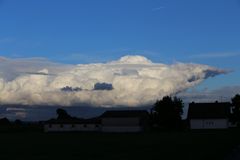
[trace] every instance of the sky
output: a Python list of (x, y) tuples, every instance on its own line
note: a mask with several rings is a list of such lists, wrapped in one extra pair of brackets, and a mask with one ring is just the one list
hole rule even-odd
[[(216, 99), (224, 99), (227, 93), (232, 96), (240, 91), (240, 67), (239, 63), (240, 53), (240, 0), (234, 0), (160, 0), (48, 0), (34, 1), (30, 0), (0, 0), (0, 57), (0, 63), (2, 77), (6, 82), (14, 80), (23, 73), (52, 74), (64, 73), (69, 70), (74, 71), (79, 64), (91, 64), (102, 63), (103, 68), (113, 61), (120, 62), (121, 58), (127, 55), (140, 55), (144, 60), (140, 59), (139, 63), (151, 61), (153, 67), (156, 64), (164, 64), (168, 68), (175, 64), (182, 63), (187, 65), (191, 63), (198, 64), (201, 69), (205, 67), (201, 65), (206, 65), (210, 66), (209, 70), (218, 72), (217, 76), (205, 78), (202, 74), (201, 81), (196, 84), (185, 87), (181, 95), (190, 101), (194, 98), (189, 95), (193, 95), (204, 100), (211, 95)], [(186, 67), (182, 67), (178, 73), (184, 73)], [(140, 73), (138, 64), (134, 67)], [(121, 71), (126, 71), (124, 67), (120, 67)], [(134, 72), (128, 70), (127, 75)], [(8, 63), (2, 63), (7, 59)], [(72, 89), (79, 86), (74, 85)], [(80, 76), (83, 73), (77, 72)], [(197, 72), (192, 72), (194, 76)], [(113, 82), (108, 79), (108, 83)], [(178, 88), (173, 91), (179, 91)], [(224, 74), (220, 71), (224, 70)]]

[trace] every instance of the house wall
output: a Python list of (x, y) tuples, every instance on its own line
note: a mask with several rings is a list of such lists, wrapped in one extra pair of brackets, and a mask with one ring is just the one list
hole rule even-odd
[(226, 119), (191, 119), (190, 122), (190, 128), (193, 129), (224, 129), (228, 128), (228, 120)]
[(100, 131), (101, 127), (99, 124), (72, 124), (74, 125), (70, 124), (45, 124), (44, 127), (44, 131), (47, 132), (61, 132), (78, 131)]
[(143, 128), (144, 127), (140, 126), (140, 118), (136, 117), (132, 117), (128, 118), (124, 117), (125, 118), (102, 118), (102, 132), (139, 132), (143, 130)]

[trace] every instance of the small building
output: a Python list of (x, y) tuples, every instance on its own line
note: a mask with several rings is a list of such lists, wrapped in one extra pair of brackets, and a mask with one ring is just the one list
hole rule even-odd
[(74, 118), (70, 118), (68, 119), (51, 119), (45, 122), (44, 123), (44, 132), (68, 132), (85, 131), (91, 132), (94, 131), (100, 131), (101, 129), (100, 119), (98, 118), (84, 119)]
[(231, 105), (229, 102), (225, 102), (205, 103), (194, 103), (194, 102), (189, 104), (188, 117), (188, 118), (190, 125), (190, 129), (225, 129), (229, 127), (229, 118)]
[(144, 130), (148, 127), (149, 114), (147, 111), (143, 110), (113, 110), (111, 111), (107, 111), (100, 116), (101, 118), (102, 129), (100, 130), (103, 132), (140, 132)]

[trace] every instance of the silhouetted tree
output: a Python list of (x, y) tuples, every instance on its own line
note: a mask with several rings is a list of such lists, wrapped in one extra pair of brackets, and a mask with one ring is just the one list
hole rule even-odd
[(237, 94), (231, 99), (232, 101), (232, 107), (233, 105), (232, 112), (231, 120), (234, 124), (238, 123), (236, 124), (240, 124), (240, 95), (238, 94)]
[(154, 123), (161, 127), (168, 129), (176, 129), (180, 128), (181, 124), (181, 116), (183, 112), (183, 105), (184, 107), (182, 100), (176, 97), (173, 98), (169, 96), (166, 96), (161, 99), (163, 100), (157, 100), (152, 110), (154, 112), (152, 113), (153, 119), (153, 123)]
[(57, 109), (56, 111), (58, 115), (57, 119), (68, 119), (73, 118), (63, 109), (59, 109), (61, 108)]
[(0, 125), (10, 125), (10, 121), (6, 118), (2, 118), (1, 120), (0, 118)]

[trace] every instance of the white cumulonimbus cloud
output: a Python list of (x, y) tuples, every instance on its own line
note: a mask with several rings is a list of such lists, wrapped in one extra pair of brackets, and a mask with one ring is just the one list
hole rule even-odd
[[(170, 65), (150, 62), (150, 60), (142, 56), (124, 56), (118, 60), (105, 63), (83, 64), (72, 66), (51, 65), (51, 63), (40, 65), (35, 66), (36, 67), (27, 66), (28, 70), (24, 73), (24, 68), (20, 69), (23, 74), (16, 74), (15, 78), (8, 79), (4, 77), (6, 71), (1, 71), (2, 75), (0, 78), (0, 104), (6, 104), (40, 105), (57, 105), (66, 106), (86, 104), (93, 106), (101, 106), (105, 107), (114, 106), (135, 106), (151, 104), (164, 96), (178, 93), (198, 84), (207, 78), (226, 73), (225, 71), (212, 67), (206, 65), (186, 63), (178, 63)], [(13, 67), (15, 63), (7, 59), (3, 59), (1, 63), (5, 61), (5, 68), (10, 61)], [(17, 61), (18, 66), (21, 66), (21, 61)], [(35, 70), (41, 66), (42, 70)], [(37, 63), (29, 63), (33, 65)]]

